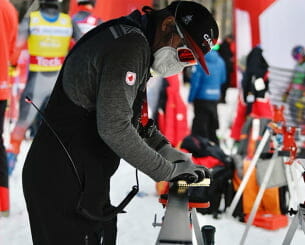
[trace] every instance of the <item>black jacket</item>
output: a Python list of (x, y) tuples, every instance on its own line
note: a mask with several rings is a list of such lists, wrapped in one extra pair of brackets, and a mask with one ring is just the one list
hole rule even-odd
[[(93, 219), (103, 216), (105, 205), (109, 203), (109, 186), (110, 178), (117, 168), (121, 157), (122, 158), (157, 181), (166, 179), (172, 169), (172, 164), (161, 156), (142, 139), (137, 131), (141, 105), (144, 97), (146, 83), (149, 78), (149, 72), (151, 61), (151, 55), (149, 42), (145, 33), (145, 25), (139, 11), (135, 11), (131, 15), (104, 23), (90, 31), (79, 40), (66, 59), (56, 84), (45, 113), (47, 120), (63, 142), (76, 166), (77, 171), (73, 168), (73, 164), (54, 135), (44, 122), (40, 128), (33, 142), (25, 163), (23, 173), (24, 191), (28, 206), (34, 205), (37, 200), (46, 202), (50, 199), (69, 199), (68, 203), (82, 210), (82, 214)], [(58, 202), (59, 212), (64, 212), (63, 202)], [(49, 195), (46, 200), (42, 195), (46, 190)], [(80, 177), (80, 184), (76, 176), (77, 172)]]

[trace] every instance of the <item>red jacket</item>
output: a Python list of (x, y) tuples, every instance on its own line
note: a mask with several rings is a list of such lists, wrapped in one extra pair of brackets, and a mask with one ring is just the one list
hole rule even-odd
[(8, 69), (10, 61), (14, 51), (15, 44), (18, 28), (18, 17), (17, 12), (13, 5), (7, 0), (0, 0), (0, 100), (7, 100), (9, 96), (10, 92), (10, 86), (8, 76)]
[(165, 111), (158, 110), (158, 124), (160, 131), (169, 141), (173, 146), (177, 146), (183, 139), (185, 137), (189, 134), (189, 130), (187, 122), (187, 107), (180, 95), (180, 80), (179, 75), (174, 75), (166, 78), (168, 85), (166, 88), (166, 96), (167, 98), (165, 107)]

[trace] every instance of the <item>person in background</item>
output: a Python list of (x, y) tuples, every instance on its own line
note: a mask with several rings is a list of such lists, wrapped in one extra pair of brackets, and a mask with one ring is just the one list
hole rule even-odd
[(198, 62), (205, 67), (204, 56), (217, 41), (219, 31), (217, 24), (210, 12), (200, 4), (188, 1), (175, 1), (163, 9), (155, 10), (147, 6), (143, 8), (143, 16), (139, 10), (133, 11), (130, 15), (105, 22), (85, 34), (76, 44), (66, 58), (45, 111), (45, 116), (28, 152), (23, 169), (23, 189), (30, 221), (33, 244), (83, 244), (96, 245), (101, 244), (101, 236), (105, 245), (116, 245), (116, 219), (121, 207), (112, 207), (110, 197), (110, 179), (119, 166), (121, 158), (156, 181), (171, 181), (184, 180), (190, 183), (201, 181), (208, 173), (204, 167), (194, 164), (188, 156), (172, 147), (167, 140), (147, 117), (146, 84), (150, 76), (150, 68), (163, 77), (181, 73), (184, 67)]
[(291, 118), (292, 118), (292, 123), (296, 126), (301, 127), (305, 131), (305, 48), (301, 45), (296, 45), (292, 50), (292, 56), (296, 63), (290, 84), (287, 90), (284, 94), (283, 99), (284, 102), (287, 102)]
[(11, 60), (15, 45), (16, 38), (18, 29), (18, 15), (16, 10), (12, 4), (7, 0), (0, 0), (0, 217), (2, 213), (8, 214), (9, 208), (9, 200), (8, 179), (7, 162), (3, 136), (4, 128), (4, 120), (7, 102), (10, 96), (9, 71), (9, 65), (13, 66)]
[(259, 44), (251, 50), (247, 56), (246, 61), (246, 67), (242, 79), (241, 83), (243, 96), (243, 100), (246, 105), (246, 112), (245, 117), (248, 117), (249, 115), (254, 113), (257, 114), (256, 109), (257, 111), (257, 102), (265, 102), (267, 107), (260, 105), (261, 108), (260, 117), (264, 117), (267, 113), (269, 115), (270, 108), (269, 99), (268, 92), (269, 94), (269, 85), (268, 70), (269, 66), (263, 55), (263, 50)]
[(272, 108), (269, 96), (269, 74), (268, 70), (269, 66), (263, 55), (263, 50), (260, 45), (256, 45), (258, 46), (253, 47), (246, 57), (244, 69), (242, 78), (241, 83), (241, 88), (239, 92), (238, 104), (236, 110), (235, 117), (233, 123), (231, 127), (231, 138), (235, 139), (236, 146), (240, 144), (241, 136), (244, 138), (244, 134), (242, 132), (243, 127), (245, 126), (247, 121), (254, 117), (268, 119), (272, 119)]
[(83, 35), (89, 31), (99, 24), (101, 24), (102, 20), (97, 17), (94, 16), (92, 12), (93, 12), (95, 4), (95, 0), (77, 0), (78, 7), (77, 10), (76, 14), (73, 15), (72, 18), (77, 24)]
[(190, 80), (191, 84), (188, 100), (191, 103), (193, 103), (194, 109), (194, 116), (192, 126), (192, 130), (191, 134), (207, 138), (211, 141), (219, 145), (219, 141), (216, 132), (219, 126), (217, 107), (221, 94), (221, 85), (225, 82), (226, 78), (226, 72), (225, 63), (216, 50), (211, 50), (205, 57), (208, 68), (210, 72), (210, 75), (206, 74), (201, 67), (197, 65), (193, 67), (193, 72)]
[(25, 101), (26, 96), (31, 97), (39, 109), (49, 97), (54, 85), (60, 69), (69, 49), (70, 42), (72, 37), (77, 41), (81, 36), (81, 32), (77, 26), (67, 14), (60, 12), (60, 4), (58, 0), (39, 0), (40, 8), (38, 11), (34, 11), (24, 18), (20, 24), (17, 38), (15, 58), (17, 60), (20, 52), (26, 42), (28, 46), (29, 58), (29, 72), (27, 84), (21, 96), (20, 102), (19, 117), (13, 130), (10, 135), (10, 143), (7, 150), (8, 168), (9, 174), (11, 174), (15, 166), (20, 149), (21, 144), (27, 130), (32, 124), (36, 117), (37, 113), (36, 109)]
[(221, 91), (220, 103), (226, 103), (226, 93), (228, 88), (229, 88), (231, 81), (232, 73), (234, 69), (233, 64), (234, 55), (232, 49), (233, 40), (233, 36), (230, 34), (226, 36), (223, 41), (219, 46), (219, 50), (218, 51), (220, 55), (223, 59), (225, 63), (226, 67), (226, 81), (222, 84)]

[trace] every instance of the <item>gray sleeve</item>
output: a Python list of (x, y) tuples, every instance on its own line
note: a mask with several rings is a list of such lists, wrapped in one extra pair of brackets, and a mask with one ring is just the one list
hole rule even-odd
[(153, 149), (157, 151), (163, 146), (166, 144), (169, 144), (169, 142), (164, 135), (162, 135), (160, 131), (156, 128), (155, 128), (154, 132), (153, 132), (151, 137), (145, 138), (144, 139), (147, 144)]
[(18, 27), (18, 34), (16, 42), (16, 46), (18, 47), (22, 47), (27, 41), (30, 32), (29, 25), (30, 19), (29, 17), (24, 17)]
[(76, 22), (72, 19), (71, 19), (73, 31), (72, 34), (72, 38), (76, 41), (77, 41), (82, 37), (82, 33)]
[[(148, 45), (146, 40), (138, 34), (129, 34), (116, 40), (111, 49), (109, 49), (108, 55), (104, 61), (103, 68), (101, 74), (97, 102), (97, 120), (98, 130), (101, 137), (110, 148), (117, 154), (133, 166), (137, 168), (152, 178), (157, 181), (166, 180), (172, 171), (173, 167), (170, 161), (168, 161), (146, 144), (132, 124), (133, 111), (132, 107), (137, 94), (140, 83), (144, 82), (143, 79), (149, 63)], [(127, 72), (132, 72), (136, 77), (135, 84), (131, 85), (127, 85), (126, 78)]]

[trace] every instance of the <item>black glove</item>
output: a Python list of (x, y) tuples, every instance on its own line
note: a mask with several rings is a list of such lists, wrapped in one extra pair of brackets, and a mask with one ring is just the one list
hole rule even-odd
[(208, 169), (202, 166), (193, 164), (190, 159), (186, 161), (180, 160), (178, 161), (173, 162), (173, 169), (171, 173), (168, 177), (167, 180), (171, 182), (174, 182), (179, 180), (183, 180), (190, 184), (191, 183), (196, 183), (202, 181), (205, 177), (208, 170)]

